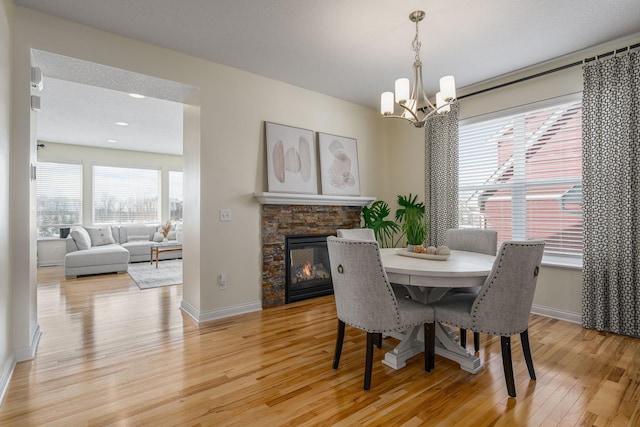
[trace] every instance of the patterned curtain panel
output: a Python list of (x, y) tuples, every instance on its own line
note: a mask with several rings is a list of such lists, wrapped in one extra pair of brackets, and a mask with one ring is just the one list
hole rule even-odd
[(427, 243), (434, 246), (443, 244), (446, 230), (450, 228), (458, 228), (458, 121), (459, 104), (452, 105), (449, 113), (442, 115), (435, 115), (426, 122), (425, 129), (425, 191), (426, 213), (428, 229)]
[(584, 236), (582, 324), (586, 327), (634, 336), (640, 336), (640, 134), (640, 52), (636, 52), (602, 61), (595, 61), (584, 66), (583, 119), (583, 190)]

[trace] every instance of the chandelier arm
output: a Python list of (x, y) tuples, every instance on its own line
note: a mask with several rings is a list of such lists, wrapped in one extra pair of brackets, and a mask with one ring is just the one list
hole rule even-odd
[(439, 110), (440, 110), (455, 103), (456, 101), (455, 99), (450, 102), (448, 102), (444, 104), (439, 107), (434, 107), (434, 109), (427, 114), (425, 116), (422, 120), (423, 123), (425, 123), (429, 118), (435, 114), (437, 114)]
[(419, 85), (421, 90), (424, 103), (429, 106), (432, 110), (436, 110), (436, 108), (429, 100), (424, 89), (422, 74), (422, 72), (420, 72), (418, 76), (419, 81)]
[(414, 119), (398, 115), (385, 115), (382, 117), (386, 118), (390, 118), (401, 119), (409, 122), (413, 124), (417, 127), (421, 127), (424, 126), (424, 122), (419, 120), (414, 120)]
[[(417, 116), (412, 109), (408, 107), (404, 104), (397, 104), (399, 105), (406, 111), (410, 113), (413, 117), (415, 121), (421, 121)], [(407, 120), (411, 121), (411, 119), (407, 118)]]

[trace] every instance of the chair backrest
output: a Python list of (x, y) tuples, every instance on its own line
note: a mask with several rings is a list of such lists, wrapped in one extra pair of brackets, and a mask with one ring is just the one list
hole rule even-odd
[(331, 271), (338, 318), (347, 324), (369, 332), (388, 332), (399, 329), (400, 324), (400, 317), (398, 304), (381, 261), (379, 246), (375, 240), (353, 240), (328, 236), (327, 244), (331, 267)]
[(494, 335), (509, 336), (523, 332), (527, 329), (539, 270), (541, 264), (545, 243), (541, 240), (531, 240), (527, 241), (508, 241), (503, 243), (497, 256), (490, 274), (485, 281), (476, 298), (471, 309), (475, 331)]
[(486, 254), (495, 256), (497, 251), (497, 233), (495, 230), (483, 229), (449, 229), (446, 231), (445, 244), (451, 249)]
[(337, 229), (337, 237), (342, 238), (357, 240), (369, 240), (376, 241), (374, 230), (370, 228), (359, 228), (357, 229)]

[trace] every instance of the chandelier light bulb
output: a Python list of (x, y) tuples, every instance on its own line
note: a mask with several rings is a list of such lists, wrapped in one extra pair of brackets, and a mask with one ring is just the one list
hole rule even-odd
[(389, 115), (393, 114), (394, 110), (394, 94), (391, 92), (385, 92), (381, 94), (381, 114), (384, 115)]
[(454, 76), (449, 75), (441, 78), (439, 84), (440, 82), (440, 91), (445, 102), (450, 102), (456, 98), (455, 80)]
[(450, 105), (445, 101), (443, 97), (442, 92), (438, 92), (436, 95), (436, 105), (437, 113), (440, 114), (445, 113), (450, 111)]
[(410, 82), (408, 78), (400, 78), (395, 81), (395, 99), (398, 104), (403, 104), (407, 102), (410, 98)]

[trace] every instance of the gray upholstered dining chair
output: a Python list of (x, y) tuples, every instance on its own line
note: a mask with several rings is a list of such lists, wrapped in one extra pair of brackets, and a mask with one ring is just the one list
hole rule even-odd
[[(359, 240), (365, 240), (376, 241), (374, 230), (369, 228), (360, 228), (356, 229), (337, 229), (337, 237), (342, 238), (352, 239)], [(398, 284), (391, 283), (391, 285), (397, 298), (410, 298), (410, 295), (408, 291), (405, 286)]]
[[(343, 343), (346, 324), (367, 332), (364, 390), (370, 390), (374, 343), (380, 348), (382, 334), (405, 329), (418, 325), (424, 325), (424, 338), (427, 343), (434, 342), (435, 327), (433, 321), (434, 312), (430, 306), (408, 299), (397, 298), (392, 289), (381, 261), (379, 245), (376, 241), (347, 239), (330, 236), (327, 241), (338, 321), (338, 327), (333, 368), (338, 369)], [(434, 365), (434, 345), (425, 345), (424, 369), (429, 372)]]
[(531, 240), (529, 241), (508, 241), (503, 243), (489, 275), (477, 295), (471, 294), (461, 294), (429, 304), (435, 309), (435, 321), (474, 331), (501, 337), (501, 345), (504, 373), (509, 396), (516, 397), (511, 354), (511, 335), (520, 334), (525, 359), (531, 380), (536, 380), (531, 354), (528, 335), (528, 324), (539, 270), (545, 244), (543, 240)]
[[(485, 254), (495, 256), (497, 251), (497, 231), (488, 229), (447, 229), (445, 236), (445, 245), (451, 249)], [(475, 296), (480, 291), (480, 286), (468, 288), (453, 288), (442, 297), (445, 298), (462, 293), (473, 293)], [(466, 348), (466, 330), (460, 329), (459, 333), (461, 346)], [(478, 353), (480, 344), (480, 338), (479, 333), (474, 332), (474, 350)]]
[(369, 240), (374, 241), (376, 240), (374, 230), (370, 228), (358, 228), (354, 229), (337, 229), (337, 237), (342, 238), (360, 240)]

